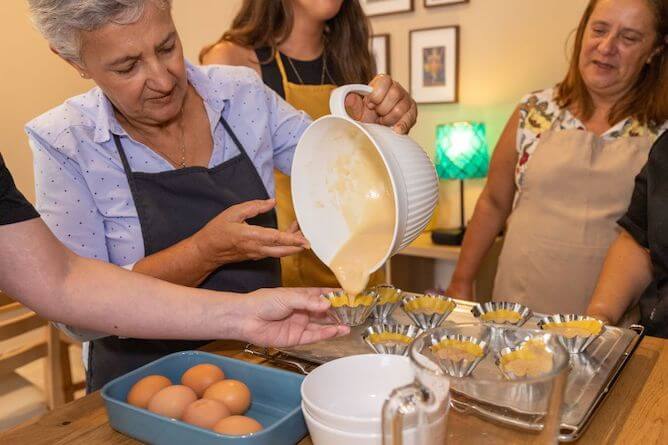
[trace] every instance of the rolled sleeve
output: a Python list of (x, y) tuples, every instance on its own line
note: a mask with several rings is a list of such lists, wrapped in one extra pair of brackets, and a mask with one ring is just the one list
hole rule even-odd
[(303, 111), (297, 110), (285, 101), (272, 90), (262, 83), (261, 86), (264, 90), (267, 97), (268, 106), (270, 115), (269, 120), (273, 149), (273, 154), (274, 166), (286, 175), (290, 175), (290, 172), (295, 149), (300, 137), (312, 121), (308, 115)]
[(648, 167), (647, 163), (635, 179), (635, 184), (630, 204), (626, 213), (617, 223), (624, 229), (643, 247), (649, 248), (647, 232), (648, 232), (647, 207), (647, 171)]
[(104, 219), (99, 212), (77, 163), (50, 145), (38, 140), (29, 134), (29, 142), (33, 152), (35, 169), (36, 205), (42, 217), (53, 233), (70, 249), (81, 256), (109, 261), (108, 251), (105, 238)]

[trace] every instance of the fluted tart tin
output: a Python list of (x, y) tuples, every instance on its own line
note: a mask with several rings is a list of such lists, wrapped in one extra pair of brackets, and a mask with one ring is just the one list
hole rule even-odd
[(344, 291), (336, 291), (322, 295), (330, 301), (331, 306), (328, 312), (338, 323), (353, 327), (363, 324), (367, 320), (378, 300), (378, 294), (373, 291), (366, 291), (355, 296), (351, 296)]
[(504, 325), (505, 324), (515, 326), (522, 326), (532, 315), (532, 311), (527, 307), (519, 303), (500, 301), (492, 301), (488, 302), (476, 304), (471, 310), (472, 315), (484, 323)]
[(487, 342), (479, 338), (458, 334), (454, 334), (440, 335), (432, 334), (429, 339), (431, 352), (434, 358), (441, 368), (450, 375), (461, 378), (465, 377), (471, 374), (480, 361), (483, 360), (489, 351)]
[(382, 322), (390, 321), (392, 314), (401, 302), (402, 296), (403, 295), (402, 291), (394, 286), (388, 284), (384, 284), (373, 287), (372, 290), (377, 293), (379, 297), (377, 305), (372, 309), (372, 315), (375, 321)]
[(403, 310), (411, 320), (412, 322), (423, 330), (434, 328), (439, 326), (443, 321), (456, 307), (456, 303), (452, 298), (438, 294), (427, 294), (421, 295), (410, 295), (403, 298), (401, 304)]
[(605, 332), (606, 326), (602, 321), (592, 317), (574, 314), (556, 314), (541, 318), (537, 323), (540, 329), (555, 335), (568, 352), (572, 354), (578, 354), (583, 352), (601, 335)]
[(538, 377), (542, 376), (551, 372), (554, 366), (554, 352), (541, 337), (530, 339), (517, 346), (504, 348), (497, 353), (495, 357), (495, 362), (503, 375), (510, 380)]
[(417, 335), (422, 332), (419, 328), (413, 325), (390, 324), (384, 323), (376, 323), (366, 328), (362, 335), (362, 337), (366, 344), (377, 353), (382, 354), (407, 355), (408, 348)]

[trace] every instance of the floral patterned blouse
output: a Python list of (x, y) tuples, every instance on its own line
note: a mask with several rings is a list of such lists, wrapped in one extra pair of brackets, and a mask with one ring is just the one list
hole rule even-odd
[[(518, 162), (515, 169), (515, 180), (518, 191), (522, 187), (525, 172), (528, 166), (531, 156), (536, 149), (542, 133), (547, 130), (569, 130), (576, 129), (586, 131), (584, 124), (567, 109), (560, 108), (553, 96), (557, 93), (555, 88), (549, 88), (544, 90), (531, 93), (522, 98), (519, 107), (520, 114), (517, 135)], [(668, 121), (661, 126), (643, 125), (634, 118), (629, 117), (620, 121), (600, 136), (605, 140), (612, 140), (622, 137), (644, 136), (649, 133), (654, 141), (660, 134), (668, 128)]]

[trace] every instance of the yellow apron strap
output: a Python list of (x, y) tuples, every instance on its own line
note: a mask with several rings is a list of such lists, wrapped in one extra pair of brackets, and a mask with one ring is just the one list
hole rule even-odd
[[(274, 55), (280, 75), (281, 75), (282, 85), (284, 90), (284, 94), (288, 93), (287, 92), (288, 84), (288, 80), (287, 76), (280, 52), (276, 50)], [(286, 97), (286, 102), (287, 100), (287, 95)]]
[[(316, 287), (339, 287), (338, 282), (330, 269), (319, 260), (312, 251), (308, 250), (295, 255), (281, 258), (282, 278), (282, 286), (299, 287), (303, 286)], [(292, 83), (288, 79), (280, 51), (275, 51), (275, 58), (278, 69), (280, 73), (286, 101), (297, 109), (306, 111), (314, 120), (329, 113), (329, 98), (331, 91), (337, 87), (331, 84), (319, 85), (304, 85)], [(276, 207), (279, 229), (286, 230), (296, 218), (292, 204), (290, 178), (275, 169)], [(382, 268), (370, 278), (370, 285), (382, 284), (384, 278), (384, 270)]]

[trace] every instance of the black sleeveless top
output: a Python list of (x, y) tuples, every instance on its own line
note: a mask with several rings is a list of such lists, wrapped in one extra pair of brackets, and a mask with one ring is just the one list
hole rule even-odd
[[(310, 61), (302, 61), (295, 59), (290, 59), (285, 54), (281, 54), (285, 71), (289, 82), (299, 84), (301, 78), (306, 85), (320, 85), (322, 80), (323, 60), (322, 56)], [(273, 90), (285, 100), (285, 93), (283, 88), (281, 75), (276, 60), (273, 56), (273, 50), (269, 47), (255, 49), (256, 55), (260, 63), (262, 78), (265, 84)], [(327, 63), (324, 79), (324, 84), (333, 84), (340, 85), (339, 77), (331, 63)], [(295, 72), (289, 60), (291, 60), (298, 73)], [(262, 63), (270, 59), (270, 62)]]

